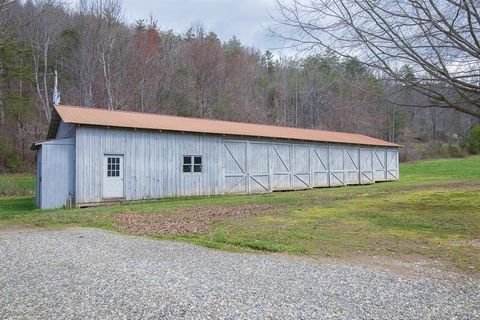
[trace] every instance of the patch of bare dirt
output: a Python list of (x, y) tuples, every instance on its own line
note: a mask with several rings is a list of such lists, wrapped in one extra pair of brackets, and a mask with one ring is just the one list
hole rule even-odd
[(448, 278), (456, 279), (460, 276), (470, 276), (470, 275), (459, 269), (449, 262), (444, 260), (416, 254), (400, 254), (396, 253), (395, 257), (383, 255), (379, 255), (359, 254), (345, 259), (343, 260), (354, 265), (360, 265), (384, 269), (397, 274), (407, 276), (424, 276), (444, 278), (448, 276)]
[(136, 234), (168, 234), (191, 233), (198, 233), (206, 231), (210, 225), (222, 219), (229, 218), (242, 218), (251, 215), (269, 215), (278, 212), (279, 208), (273, 205), (259, 204), (250, 204), (246, 205), (242, 205), (219, 207), (197, 207), (177, 209), (165, 212), (135, 213), (125, 213), (113, 216), (114, 224), (120, 231)]
[(453, 246), (458, 246), (456, 247), (465, 246), (469, 246), (475, 248), (480, 248), (480, 239), (474, 239), (470, 240), (451, 240), (446, 242), (446, 244)]
[(307, 261), (312, 260), (320, 263), (327, 264), (359, 266), (372, 269), (377, 269), (386, 271), (403, 276), (414, 277), (428, 277), (434, 279), (440, 279), (452, 281), (468, 281), (472, 279), (479, 279), (480, 275), (475, 270), (463, 269), (457, 267), (449, 261), (430, 257), (416, 254), (396, 254), (395, 257), (386, 255), (375, 255), (364, 253), (353, 254), (349, 256), (339, 257), (309, 256), (297, 256), (280, 253), (275, 254), (277, 255), (287, 257), (294, 260)]

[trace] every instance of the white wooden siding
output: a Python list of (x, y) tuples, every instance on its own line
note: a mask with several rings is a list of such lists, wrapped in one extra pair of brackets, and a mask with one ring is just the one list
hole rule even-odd
[(330, 182), (330, 186), (340, 186), (345, 185), (345, 166), (344, 162), (345, 156), (345, 151), (343, 147), (334, 146), (330, 146), (329, 151), (329, 162), (330, 166), (329, 168)]
[(75, 187), (75, 158), (74, 139), (64, 139), (48, 141), (42, 143), (41, 148), (37, 155), (37, 205), (42, 208), (58, 208), (66, 205), (68, 200), (74, 201)]
[(345, 184), (353, 185), (360, 184), (360, 148), (345, 148), (344, 158), (345, 166)]
[[(146, 131), (141, 131), (106, 128), (79, 127), (76, 134), (77, 166), (77, 204), (95, 203), (103, 201), (102, 189), (103, 159), (104, 154), (118, 154), (124, 156), (124, 164), (125, 200), (137, 200), (179, 196), (204, 195), (220, 194), (224, 192), (224, 178), (222, 168), (223, 161), (219, 158), (222, 146), (221, 137), (189, 134)], [(182, 173), (183, 155), (201, 155), (203, 159), (202, 173)]]
[(314, 187), (313, 186), (311, 175), (311, 148), (309, 145), (297, 144), (293, 144), (292, 147), (293, 157), (291, 166), (293, 169), (293, 178), (292, 176), (293, 184), (292, 189), (302, 189)]
[(398, 151), (396, 150), (387, 150), (387, 154), (386, 158), (387, 163), (386, 167), (387, 171), (387, 180), (397, 180), (399, 177), (399, 166)]
[(248, 178), (248, 193), (263, 193), (271, 191), (270, 179), (269, 156), (269, 144), (262, 142), (252, 142), (247, 144), (249, 145), (248, 153), (248, 159), (249, 159), (247, 168), (248, 172), (247, 176)]
[(386, 180), (388, 167), (388, 180), (395, 180), (398, 175), (398, 150), (322, 144), (294, 143), (280, 143), (276, 141), (264, 139), (258, 141), (223, 139), (224, 152), (223, 161), (226, 193), (257, 193), (271, 191), (302, 189), (316, 187), (323, 187), (373, 183)]
[(373, 152), (373, 163), (374, 177), (375, 181), (386, 181), (387, 179), (386, 156), (386, 149), (374, 149)]
[[(394, 148), (388, 149), (388, 159), (392, 162), (387, 162), (387, 148), (375, 148), (319, 143), (307, 143), (268, 139), (247, 139), (209, 135), (92, 127), (78, 127), (76, 131), (77, 166), (76, 171), (76, 198), (78, 204), (98, 203), (103, 200), (102, 193), (103, 155), (108, 154), (124, 155), (125, 200), (153, 199), (167, 197), (198, 195), (263, 193), (273, 191), (372, 183), (387, 180), (387, 164), (389, 181), (398, 178), (398, 150)], [(182, 173), (183, 155), (201, 155), (203, 159), (203, 173)]]
[(361, 184), (370, 184), (375, 182), (374, 175), (374, 170), (373, 166), (374, 154), (373, 156), (374, 151), (370, 148), (360, 148), (360, 163), (361, 171), (360, 180)]
[(311, 172), (312, 170), (313, 187), (327, 187), (330, 185), (329, 168), (329, 146), (317, 146), (315, 145), (311, 147), (310, 154)]
[(242, 141), (228, 141), (223, 144), (223, 152), (224, 156), (223, 160), (224, 168), (224, 192), (229, 194), (242, 193), (247, 193), (247, 174), (246, 176), (247, 143)]
[(271, 151), (272, 175), (272, 190), (292, 190), (292, 173), (291, 166), (292, 168), (291, 159), (291, 144), (284, 144), (276, 143), (271, 145), (272, 153)]

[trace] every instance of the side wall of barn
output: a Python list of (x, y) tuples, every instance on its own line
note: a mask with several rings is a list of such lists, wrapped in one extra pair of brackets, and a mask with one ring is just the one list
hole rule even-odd
[[(285, 140), (226, 137), (210, 135), (92, 127), (78, 127), (76, 131), (76, 200), (78, 204), (85, 204), (102, 202), (104, 166), (103, 156), (108, 155), (122, 155), (124, 160), (123, 176), (125, 200), (136, 200), (195, 195), (209, 195), (231, 193), (260, 193), (265, 192), (358, 184), (365, 184), (398, 179), (398, 149), (390, 148), (303, 142), (294, 142)], [(183, 155), (199, 155), (203, 157), (203, 173), (182, 173)]]
[(48, 141), (41, 143), (41, 148), (37, 154), (37, 176), (36, 205), (44, 209), (57, 208), (71, 204), (73, 203), (75, 192), (75, 142), (73, 138), (61, 139)]
[(257, 193), (284, 190), (304, 189), (318, 187), (327, 187), (376, 183), (374, 182), (395, 180), (399, 178), (398, 159), (398, 149), (363, 146), (301, 142), (289, 142), (278, 140), (257, 139), (257, 140), (224, 139), (223, 144), (224, 154), (223, 158), (225, 189), (225, 193)]
[[(223, 193), (223, 184), (218, 154), (221, 154), (221, 137), (203, 135), (123, 129), (88, 127), (79, 127), (76, 131), (77, 165), (77, 189), (76, 200), (78, 204), (87, 203), (96, 203), (102, 201), (103, 179), (103, 156), (108, 155), (122, 155), (124, 160), (123, 176), (125, 200), (135, 200), (194, 195), (210, 195)], [(182, 161), (184, 155), (203, 155), (203, 173), (193, 173), (187, 174), (182, 172)]]

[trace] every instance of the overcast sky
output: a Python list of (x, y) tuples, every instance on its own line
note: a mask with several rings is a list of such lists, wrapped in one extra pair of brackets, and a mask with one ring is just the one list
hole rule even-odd
[[(228, 40), (235, 34), (244, 45), (258, 48), (263, 50), (281, 47), (281, 43), (276, 39), (271, 37), (266, 29), (271, 22), (269, 15), (274, 9), (274, 0), (122, 0), (125, 17), (129, 22), (133, 22), (137, 19), (143, 19), (148, 20), (150, 13), (158, 22), (159, 28), (163, 30), (173, 29), (177, 33), (185, 33), (192, 24), (200, 22), (204, 25), (207, 31), (214, 31), (221, 40)], [(281, 53), (277, 49), (276, 54)]]

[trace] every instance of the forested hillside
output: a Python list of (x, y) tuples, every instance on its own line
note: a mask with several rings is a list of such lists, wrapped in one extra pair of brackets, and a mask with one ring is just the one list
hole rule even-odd
[[(320, 54), (303, 54), (293, 57), (282, 57), (245, 46), (235, 37), (226, 41), (219, 40), (214, 30), (206, 30), (199, 24), (194, 25), (184, 34), (174, 30), (160, 30), (154, 17), (130, 23), (123, 18), (121, 5), (113, 0), (82, 0), (73, 8), (52, 0), (26, 1), (0, 0), (0, 171), (21, 171), (31, 169), (35, 154), (30, 150), (31, 142), (45, 138), (51, 111), (54, 74), (57, 70), (62, 104), (76, 105), (263, 123), (300, 127), (356, 132), (403, 144), (424, 143), (431, 145), (450, 143), (452, 148), (461, 143), (479, 119), (450, 109), (405, 107), (392, 104), (386, 97), (393, 95), (407, 105), (414, 105), (421, 98), (407, 86), (386, 80), (382, 75), (369, 69), (355, 59), (345, 59), (327, 50)], [(406, 64), (397, 70), (404, 77), (416, 77)], [(411, 159), (417, 157), (410, 148), (404, 148), (402, 157)]]

